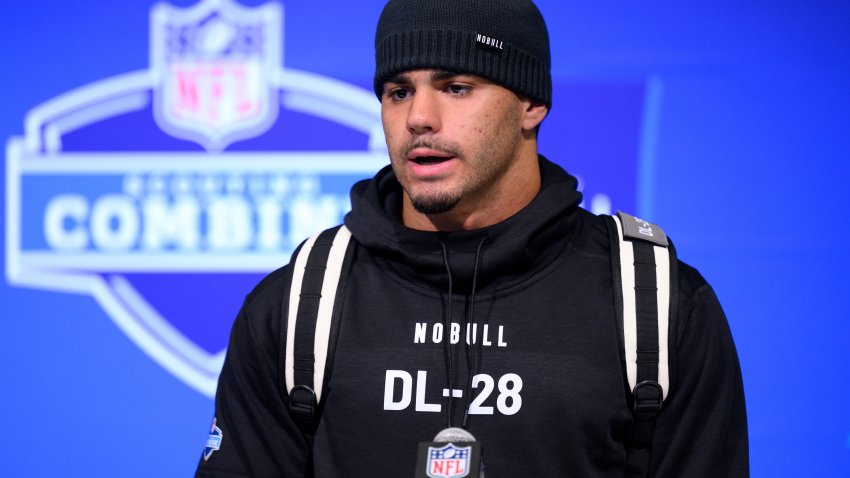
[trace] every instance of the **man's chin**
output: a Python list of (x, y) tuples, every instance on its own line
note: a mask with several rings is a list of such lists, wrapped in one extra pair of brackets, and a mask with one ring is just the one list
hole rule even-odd
[(417, 212), (428, 215), (442, 214), (450, 211), (460, 202), (460, 197), (445, 195), (435, 195), (423, 196), (409, 196), (411, 204)]

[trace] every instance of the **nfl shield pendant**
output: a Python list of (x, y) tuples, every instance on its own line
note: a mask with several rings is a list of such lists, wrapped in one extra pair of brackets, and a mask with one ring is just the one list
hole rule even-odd
[(481, 445), (477, 442), (472, 434), (461, 428), (452, 427), (445, 429), (438, 433), (433, 442), (420, 442), (419, 447), (416, 474), (416, 478), (461, 478), (465, 477), (484, 478), (483, 465), (481, 461)]

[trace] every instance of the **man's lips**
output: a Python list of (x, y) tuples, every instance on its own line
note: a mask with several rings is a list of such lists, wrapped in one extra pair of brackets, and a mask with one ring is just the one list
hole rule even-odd
[(428, 165), (437, 164), (452, 159), (454, 156), (448, 153), (428, 148), (421, 147), (419, 148), (415, 148), (408, 153), (406, 157), (408, 161), (423, 165)]
[(423, 147), (424, 148), (415, 148), (408, 153), (406, 157), (411, 171), (414, 175), (422, 178), (429, 177), (439, 176), (447, 172), (453, 166), (455, 157), (452, 154), (437, 150)]

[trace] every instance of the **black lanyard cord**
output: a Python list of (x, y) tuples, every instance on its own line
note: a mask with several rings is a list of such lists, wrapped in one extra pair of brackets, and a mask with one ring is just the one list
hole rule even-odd
[[(476, 365), (476, 353), (475, 349), (476, 343), (475, 337), (476, 327), (474, 308), (475, 304), (475, 297), (477, 289), (477, 282), (479, 270), (480, 259), (482, 248), (487, 239), (486, 234), (479, 243), (476, 252), (474, 264), (473, 276), (469, 310), (469, 316), (467, 322), (467, 331), (472, 330), (471, 344), (467, 344), (466, 348), (467, 354), (468, 371), (466, 388), (465, 392), (467, 400), (467, 404), (462, 423), (462, 428), (466, 429), (468, 424), (469, 412), (471, 405), (472, 382), (474, 374), (478, 371)], [(479, 351), (483, 351), (480, 344)]]
[(453, 373), (453, 357), (449, 337), (449, 331), (451, 326), (453, 294), (453, 281), (452, 274), (448, 259), (448, 251), (444, 242), (440, 240), (443, 262), (445, 266), (448, 278), (448, 293), (447, 310), (445, 315), (443, 335), (444, 353), (444, 359), (446, 367), (446, 375), (448, 392), (447, 403), (447, 427), (452, 428), (452, 420), (454, 400), (453, 393), (454, 386)]

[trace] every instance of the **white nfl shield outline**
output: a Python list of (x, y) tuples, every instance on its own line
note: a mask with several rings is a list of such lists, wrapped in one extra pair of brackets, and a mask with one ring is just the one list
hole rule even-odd
[(209, 151), (220, 151), (234, 141), (256, 136), (267, 130), (277, 119), (279, 104), (274, 85), (269, 81), (282, 65), (282, 38), (279, 26), (282, 22), (282, 9), (278, 3), (270, 2), (256, 8), (245, 8), (229, 0), (206, 0), (190, 8), (180, 8), (164, 3), (156, 4), (151, 13), (150, 34), (151, 39), (150, 64), (154, 82), (153, 97), (154, 117), (159, 127), (172, 136), (197, 142)]

